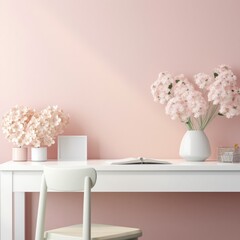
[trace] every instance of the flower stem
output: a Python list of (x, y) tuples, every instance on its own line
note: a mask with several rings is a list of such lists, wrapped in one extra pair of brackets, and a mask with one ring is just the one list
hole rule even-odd
[(210, 106), (206, 114), (204, 123), (203, 124), (201, 127), (201, 128), (203, 131), (206, 127), (217, 115), (219, 107), (218, 105), (214, 105)]
[(187, 120), (186, 124), (188, 130), (193, 130), (193, 127), (191, 118), (188, 118), (188, 122)]

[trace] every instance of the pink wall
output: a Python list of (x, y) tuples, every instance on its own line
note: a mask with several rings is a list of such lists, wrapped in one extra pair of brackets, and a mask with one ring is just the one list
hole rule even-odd
[[(119, 158), (138, 155), (163, 158), (178, 158), (179, 143), (186, 128), (179, 122), (170, 120), (165, 114), (163, 107), (153, 102), (150, 92), (150, 84), (156, 79), (159, 72), (165, 70), (175, 73), (185, 73), (188, 77), (200, 71), (209, 72), (218, 65), (224, 63), (231, 66), (236, 74), (240, 77), (240, 69), (239, 65), (240, 47), (239, 15), (240, 1), (234, 0), (207, 0), (203, 1), (185, 0), (103, 0), (67, 1), (59, 0), (23, 1), (2, 0), (0, 4), (0, 91), (1, 115), (14, 105), (19, 104), (42, 108), (48, 105), (57, 104), (71, 115), (71, 122), (66, 130), (65, 134), (87, 134), (89, 139), (89, 158)], [(161, 235), (164, 240), (184, 239), (188, 240), (197, 239), (238, 239), (240, 215), (239, 208), (240, 194), (156, 193), (102, 194), (94, 194), (93, 219), (111, 223), (139, 226), (144, 230), (143, 240), (159, 239)], [(210, 158), (216, 158), (216, 147), (222, 145), (232, 145), (240, 142), (239, 131), (239, 118), (228, 120), (220, 118), (207, 128), (206, 132), (210, 140), (213, 154)], [(79, 202), (71, 195), (68, 197), (58, 198), (59, 205), (52, 205), (57, 196), (52, 196), (50, 203), (55, 216), (46, 223), (48, 228), (62, 223), (73, 222), (76, 218), (74, 208)], [(37, 198), (38, 194), (27, 194), (27, 240), (31, 240), (34, 232)], [(11, 159), (11, 146), (0, 133), (1, 157), (0, 163)], [(60, 215), (58, 208), (62, 209), (69, 197), (72, 203), (66, 210), (67, 217)], [(56, 158), (56, 145), (49, 149), (49, 157)]]

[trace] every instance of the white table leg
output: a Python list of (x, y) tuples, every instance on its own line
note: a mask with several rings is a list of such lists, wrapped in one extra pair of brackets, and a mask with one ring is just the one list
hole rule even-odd
[(5, 240), (12, 240), (13, 238), (13, 215), (12, 206), (13, 201), (12, 186), (12, 172), (2, 172), (1, 175), (1, 193), (0, 195), (1, 199), (0, 203), (1, 217), (1, 223), (0, 221), (1, 229), (1, 237), (0, 239)]
[(18, 193), (14, 193), (14, 239), (17, 240), (25, 240), (25, 193), (21, 192), (16, 192)]

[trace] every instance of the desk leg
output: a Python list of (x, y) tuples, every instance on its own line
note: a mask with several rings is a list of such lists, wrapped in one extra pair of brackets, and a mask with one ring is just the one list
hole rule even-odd
[(25, 240), (25, 193), (21, 192), (16, 192), (18, 193), (14, 193), (14, 239), (17, 240)]
[(1, 212), (1, 223), (0, 221), (1, 229), (1, 237), (0, 239), (5, 240), (12, 240), (13, 238), (13, 213), (12, 208), (13, 198), (12, 179), (12, 172), (1, 172), (1, 193), (0, 195), (1, 199), (0, 204), (1, 204), (0, 208)]

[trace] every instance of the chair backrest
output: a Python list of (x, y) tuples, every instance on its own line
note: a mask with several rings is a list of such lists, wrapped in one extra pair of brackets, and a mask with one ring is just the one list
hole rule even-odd
[(43, 171), (47, 189), (50, 190), (62, 192), (72, 192), (83, 191), (84, 189), (85, 178), (90, 176), (91, 182), (91, 187), (95, 186), (97, 176), (96, 171), (96, 170), (92, 168), (66, 167), (62, 168), (58, 167), (45, 167)]
[(38, 211), (36, 229), (35, 240), (43, 240), (44, 232), (45, 215), (46, 205), (46, 201), (47, 191), (68, 192), (73, 192), (84, 191), (83, 210), (83, 240), (91, 240), (91, 188), (95, 185), (97, 178), (97, 173), (95, 169), (91, 168), (75, 167), (77, 166), (71, 167), (69, 166), (64, 168), (60, 167), (54, 167), (46, 166), (43, 171), (42, 182), (40, 192)]

